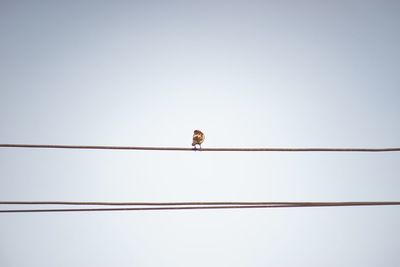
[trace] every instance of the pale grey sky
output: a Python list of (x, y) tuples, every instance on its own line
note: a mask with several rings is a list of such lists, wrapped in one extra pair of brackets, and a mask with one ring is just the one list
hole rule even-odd
[[(400, 83), (400, 1), (10, 1), (0, 0), (0, 143), (66, 144), (77, 145), (190, 146), (193, 129), (202, 129), (206, 135), (205, 147), (399, 147)], [(400, 266), (400, 209), (396, 207), (350, 207), (344, 208), (202, 211), (40, 214), (0, 214), (0, 265), (6, 267), (29, 266), (251, 266)], [(396, 153), (377, 154), (285, 153), (241, 153), (35, 150), (2, 148), (0, 152), (0, 200), (128, 201), (363, 201), (400, 200), (400, 156)]]

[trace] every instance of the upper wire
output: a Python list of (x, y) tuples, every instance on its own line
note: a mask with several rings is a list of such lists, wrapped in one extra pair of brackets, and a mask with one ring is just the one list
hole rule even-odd
[(159, 151), (195, 151), (218, 152), (400, 152), (400, 147), (374, 148), (207, 148), (173, 147), (150, 147), (128, 146), (102, 146), (80, 145), (76, 145), (32, 144), (0, 144), (0, 147), (7, 148), (38, 148), (61, 149), (73, 149), (96, 150), (136, 150)]

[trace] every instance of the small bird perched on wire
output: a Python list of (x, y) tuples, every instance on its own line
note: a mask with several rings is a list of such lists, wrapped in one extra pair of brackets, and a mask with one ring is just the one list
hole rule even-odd
[(199, 146), (201, 150), (201, 145), (203, 142), (205, 138), (205, 137), (204, 133), (199, 130), (194, 130), (192, 146), (194, 146), (195, 151), (196, 149), (196, 145), (200, 145)]

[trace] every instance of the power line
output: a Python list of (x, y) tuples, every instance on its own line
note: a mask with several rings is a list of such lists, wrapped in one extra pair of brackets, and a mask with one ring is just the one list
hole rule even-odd
[(72, 149), (95, 150), (130, 150), (165, 151), (193, 151), (216, 152), (400, 152), (400, 147), (378, 148), (203, 148), (199, 149), (184, 147), (148, 147), (126, 146), (98, 146), (76, 145), (57, 145), (35, 144), (0, 144), (0, 147), (7, 148), (36, 148), (59, 149)]
[(304, 204), (310, 202), (255, 202), (251, 201), (243, 202), (103, 202), (83, 201), (79, 202), (75, 201), (0, 201), (0, 205), (73, 205), (96, 206), (185, 206), (208, 205), (270, 205), (293, 204), (297, 204), (301, 203)]
[[(32, 213), (69, 212), (86, 212), (109, 211), (155, 211), (178, 210), (189, 210), (222, 209), (243, 209), (266, 208), (288, 208), (311, 207), (334, 207), (357, 206), (387, 206), (400, 205), (400, 202), (390, 202), (388, 201), (384, 202), (168, 202), (162, 204), (173, 205), (181, 205), (179, 206), (173, 206), (166, 207), (161, 206), (156, 203), (151, 203), (159, 205), (155, 207), (133, 207), (111, 208), (86, 208), (72, 209), (68, 208), (60, 209), (12, 209), (0, 210), (0, 213)], [(242, 203), (241, 205), (233, 204), (220, 205), (223, 203)], [(132, 202), (135, 204), (143, 205), (144, 202)], [(3, 204), (14, 204), (8, 201), (0, 203)], [(255, 205), (254, 203), (270, 203), (268, 204), (259, 204)], [(183, 206), (183, 203), (192, 206)], [(100, 203), (98, 202), (85, 202), (88, 203)], [(84, 203), (82, 202), (72, 202), (75, 203)], [(122, 205), (127, 203), (118, 203)], [(101, 202), (105, 204), (109, 202)], [(111, 203), (117, 204), (115, 201)], [(145, 204), (149, 206), (149, 203)]]
[(197, 202), (110, 202), (88, 201), (0, 201), (0, 205), (72, 205), (95, 206), (196, 206), (219, 205), (300, 205), (304, 206), (313, 205), (321, 205), (326, 206), (335, 205), (333, 206), (340, 205), (344, 206), (347, 205), (400, 205), (400, 202), (394, 201), (372, 201), (366, 202), (364, 201), (340, 202), (278, 202), (242, 201), (216, 202), (207, 201)]

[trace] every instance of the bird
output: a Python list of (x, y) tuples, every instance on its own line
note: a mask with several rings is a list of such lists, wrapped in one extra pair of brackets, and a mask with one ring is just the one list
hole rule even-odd
[(192, 146), (194, 146), (195, 151), (196, 149), (196, 145), (199, 145), (201, 150), (201, 145), (203, 142), (205, 138), (205, 137), (204, 133), (199, 130), (194, 130), (193, 137)]

